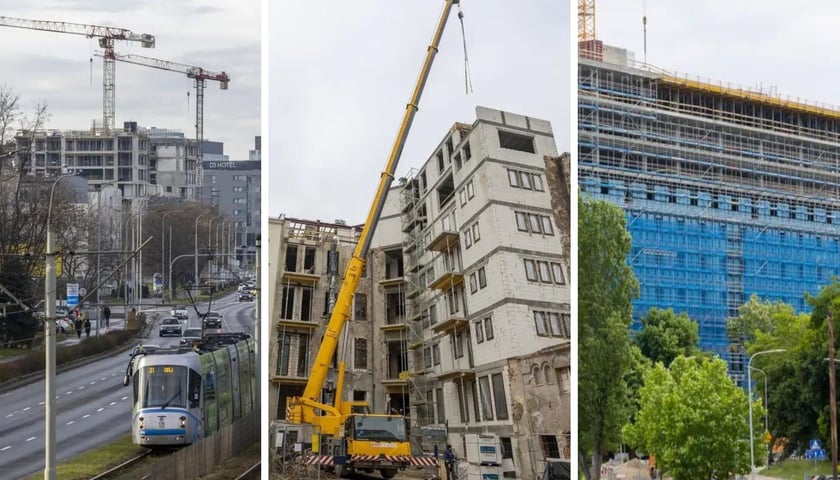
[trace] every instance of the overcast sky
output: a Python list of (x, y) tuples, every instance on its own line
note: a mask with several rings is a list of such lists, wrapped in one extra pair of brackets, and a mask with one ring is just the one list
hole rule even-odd
[[(138, 34), (147, 33), (156, 36), (156, 48), (144, 49), (133, 42), (117, 42), (115, 50), (119, 54), (137, 54), (229, 73), (231, 80), (228, 91), (221, 91), (217, 82), (207, 82), (204, 106), (204, 139), (225, 142), (225, 152), (233, 159), (248, 159), (248, 149), (253, 149), (253, 138), (260, 133), (260, 0), (231, 1), (227, 0), (156, 0), (129, 2), (106, 0), (41, 0), (28, 2), (0, 0), (0, 15), (26, 19), (59, 21), (120, 27)], [(99, 126), (102, 121), (102, 59), (93, 53), (101, 50), (96, 40), (81, 36), (14, 28), (0, 27), (3, 73), (0, 81), (18, 93), (27, 112), (40, 100), (45, 101), (53, 117), (46, 128), (65, 129), (88, 129), (94, 119)], [(143, 126), (181, 130), (190, 138), (195, 138), (195, 91), (191, 80), (182, 74), (116, 62), (116, 126), (121, 127), (124, 121), (136, 121)]]
[[(268, 197), (262, 205), (270, 217), (285, 215), (327, 221), (344, 219), (351, 223), (363, 222), (416, 79), (444, 1), (419, 0), (363, 0), (351, 2), (328, 0), (319, 2), (269, 2), (269, 16), (269, 128)], [(448, 23), (397, 172), (397, 177), (422, 165), (455, 122), (473, 123), (477, 104), (551, 120), (559, 152), (569, 151), (570, 5), (562, 0), (461, 0), (474, 94), (465, 95), (462, 35), (455, 7)]]
[(597, 37), (606, 43), (635, 51), (636, 60), (644, 61), (642, 17), (645, 3), (647, 16), (647, 62), (667, 70), (745, 87), (773, 89), (785, 96), (805, 98), (811, 101), (840, 105), (840, 92), (836, 81), (839, 63), (836, 51), (840, 36), (837, 26), (840, 15), (840, 4), (833, 0), (814, 0), (804, 4), (787, 0), (768, 0), (761, 2), (743, 2), (728, 0), (710, 0), (688, 4), (668, 0), (650, 0), (630, 2), (623, 0), (599, 0), (596, 5)]

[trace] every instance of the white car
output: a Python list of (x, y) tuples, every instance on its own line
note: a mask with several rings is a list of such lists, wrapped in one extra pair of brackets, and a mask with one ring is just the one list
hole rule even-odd
[(184, 307), (175, 307), (170, 311), (170, 315), (180, 320), (186, 320), (189, 318), (187, 309)]

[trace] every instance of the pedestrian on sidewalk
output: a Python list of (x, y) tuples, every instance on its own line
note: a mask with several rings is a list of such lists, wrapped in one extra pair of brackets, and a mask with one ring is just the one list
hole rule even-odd
[(74, 326), (77, 336), (77, 338), (81, 338), (83, 324), (79, 316), (77, 315), (74, 320)]
[(103, 315), (105, 320), (105, 324), (106, 330), (109, 326), (109, 322), (111, 313), (111, 311), (108, 305), (103, 306)]
[(86, 334), (86, 338), (90, 338), (90, 334), (91, 326), (90, 321), (86, 314), (83, 311), (82, 316), (84, 329)]

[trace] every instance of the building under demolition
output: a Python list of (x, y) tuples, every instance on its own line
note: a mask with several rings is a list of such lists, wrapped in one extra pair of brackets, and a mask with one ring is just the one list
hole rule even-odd
[[(390, 189), (372, 244), (372, 248), (337, 355), (347, 363), (346, 398), (368, 401), (374, 412), (408, 415), (413, 449), (430, 452), (451, 442), (460, 457), (477, 465), (480, 443), (498, 447), (497, 475), (530, 479), (543, 470), (546, 458), (569, 458), (570, 400), (569, 229), (569, 156), (558, 157), (549, 122), (478, 106), (474, 124), (455, 124), (421, 167), (413, 170)], [(280, 217), (269, 221), (271, 346), (269, 351), (271, 421), (283, 421), (287, 397), (302, 393), (334, 299), (361, 227)], [(334, 396), (335, 368), (328, 377), (324, 398)]]

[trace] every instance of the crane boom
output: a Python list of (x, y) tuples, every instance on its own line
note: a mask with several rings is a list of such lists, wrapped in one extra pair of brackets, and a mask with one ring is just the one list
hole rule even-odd
[[(384, 170), (381, 175), (370, 210), (352, 257), (349, 262), (336, 302), (302, 396), (293, 398), (289, 402), (290, 421), (321, 424), (322, 417), (317, 417), (311, 409), (303, 406), (315, 406), (325, 411), (330, 411), (329, 406), (319, 404), (317, 400), (323, 387), (329, 367), (335, 354), (339, 336), (345, 324), (349, 320), (352, 301), (361, 276), (365, 261), (376, 226), (380, 218), (386, 197), (416, 112), (449, 15), (454, 4), (458, 4), (460, 0), (445, 0), (445, 4), (436, 28), (413, 92), (405, 110), (403, 118)], [(336, 392), (337, 397), (342, 392)]]
[(59, 21), (36, 20), (32, 20), (10, 17), (0, 16), (0, 26), (46, 31), (51, 32), (81, 35), (91, 38), (95, 37), (140, 42), (144, 48), (153, 48), (155, 44), (155, 37), (148, 34), (136, 34), (129, 30), (117, 27), (113, 27), (83, 24)]
[(100, 47), (104, 49), (103, 60), (103, 129), (108, 130), (114, 128), (115, 110), (115, 64), (113, 47), (116, 40), (138, 42), (144, 48), (155, 48), (155, 36), (148, 34), (138, 34), (123, 28), (57, 21), (37, 20), (0, 16), (0, 26), (69, 34), (80, 35), (90, 38), (98, 37)]

